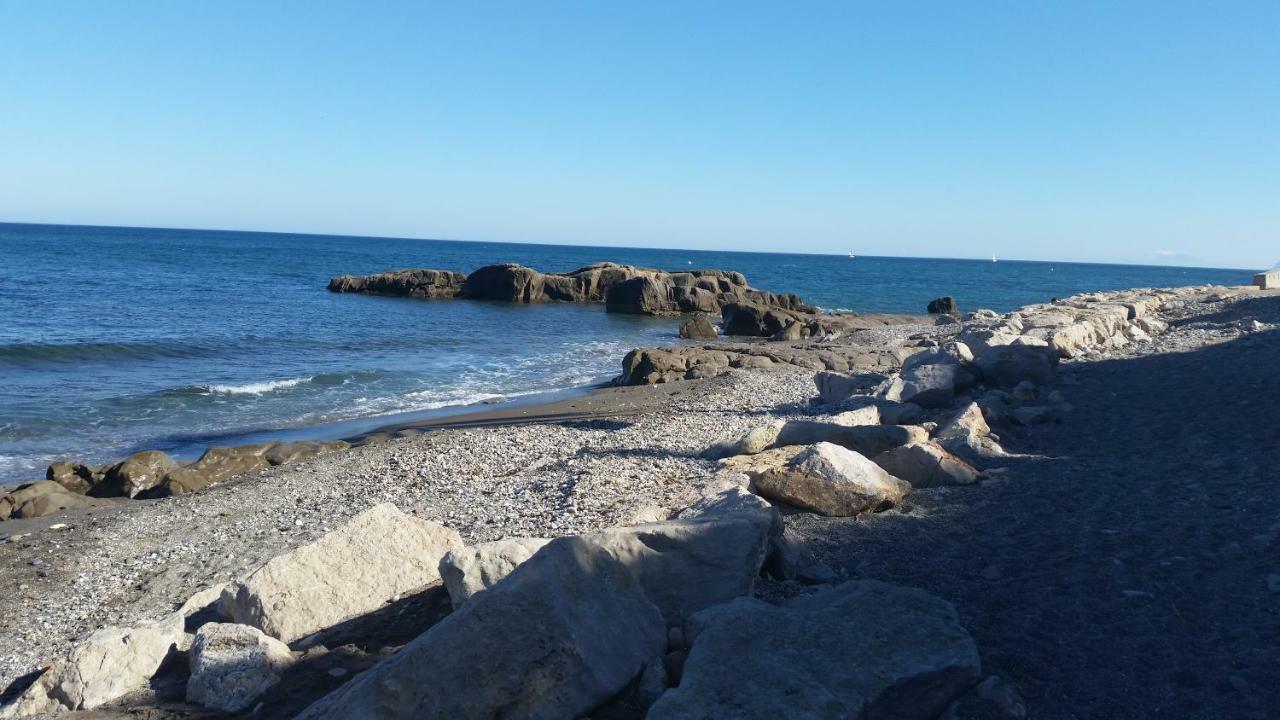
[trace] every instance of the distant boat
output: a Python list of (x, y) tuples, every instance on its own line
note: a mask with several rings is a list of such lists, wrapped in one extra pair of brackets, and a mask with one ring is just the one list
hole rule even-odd
[(854, 253), (851, 251), (848, 252), (848, 257), (851, 258), (851, 259), (856, 257)]
[(997, 262), (997, 259), (995, 255), (993, 254), (991, 261), (994, 263)]

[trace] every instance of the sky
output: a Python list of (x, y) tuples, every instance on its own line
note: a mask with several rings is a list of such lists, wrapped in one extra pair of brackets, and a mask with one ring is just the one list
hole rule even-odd
[(0, 0), (0, 221), (230, 229), (498, 241), (882, 255), (1188, 264), (1256, 268), (1280, 262), (1280, 1), (1184, 1), (788, 2), (269, 2)]

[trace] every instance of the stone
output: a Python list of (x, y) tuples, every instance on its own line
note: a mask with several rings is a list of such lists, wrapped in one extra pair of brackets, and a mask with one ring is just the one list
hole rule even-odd
[(737, 455), (743, 455), (756, 454), (765, 450), (774, 444), (786, 422), (777, 420), (766, 425), (754, 428), (737, 437), (717, 442), (701, 454), (704, 458), (716, 460)]
[(163, 497), (194, 492), (213, 484), (220, 483), (237, 476), (268, 467), (270, 463), (264, 456), (275, 447), (275, 443), (258, 444), (229, 447), (210, 446), (195, 463), (169, 471), (154, 491), (146, 494), (150, 497)]
[(1023, 426), (1030, 426), (1042, 424), (1055, 420), (1058, 416), (1059, 411), (1056, 408), (1047, 406), (1025, 406), (1014, 409), (1011, 414), (1016, 423)]
[(884, 375), (877, 373), (861, 373), (849, 374), (823, 371), (816, 374), (814, 378), (822, 404), (833, 404), (843, 402), (854, 396), (874, 388), (886, 379)]
[(927, 431), (917, 426), (889, 425), (848, 426), (827, 422), (795, 420), (785, 422), (779, 433), (773, 447), (792, 445), (810, 445), (822, 442), (834, 443), (872, 459), (881, 453), (909, 443), (927, 441), (929, 436)]
[(1004, 450), (992, 436), (981, 407), (975, 402), (969, 404), (939, 428), (934, 439), (942, 447), (972, 463), (1005, 456)]
[(984, 379), (989, 386), (1005, 388), (1013, 388), (1025, 381), (1042, 386), (1052, 384), (1058, 363), (1058, 356), (1048, 348), (1041, 348), (1018, 344), (990, 348), (976, 357), (976, 363), (981, 370)]
[(661, 611), (668, 626), (679, 624), (695, 611), (751, 593), (774, 539), (782, 531), (782, 522), (776, 510), (769, 507), (762, 511), (723, 513), (601, 531), (582, 536), (615, 556), (638, 580), (651, 600)]
[(703, 340), (713, 340), (717, 338), (718, 334), (715, 328), (707, 317), (707, 316), (699, 314), (692, 318), (681, 323), (679, 330), (680, 337), (688, 339)]
[(151, 450), (137, 453), (105, 470), (103, 481), (93, 487), (89, 494), (99, 497), (122, 496), (133, 498), (145, 491), (160, 484), (166, 474), (178, 468), (178, 464), (164, 452)]
[(809, 335), (808, 329), (804, 323), (796, 320), (788, 321), (785, 326), (770, 337), (770, 340), (777, 342), (795, 342), (801, 340)]
[(957, 316), (960, 312), (958, 306), (955, 301), (951, 296), (944, 296), (930, 301), (927, 306), (927, 312), (931, 314), (943, 314)]
[(351, 446), (346, 441), (338, 440), (334, 441), (305, 441), (277, 443), (262, 456), (271, 465), (275, 466), (295, 462), (329, 452), (347, 449)]
[(948, 407), (953, 401), (959, 374), (959, 365), (935, 363), (915, 366), (901, 374), (901, 382), (895, 393), (887, 394), (884, 399), (904, 403), (909, 402), (926, 409)]
[(691, 643), (679, 686), (662, 695), (646, 715), (651, 720), (704, 720), (710, 718), (816, 720), (879, 720), (885, 718), (933, 720), (982, 676), (976, 644), (960, 624), (953, 606), (920, 590), (865, 580), (848, 582), (776, 606), (748, 597), (698, 613), (685, 628)]
[(427, 269), (393, 271), (369, 276), (344, 275), (331, 278), (327, 289), (332, 292), (349, 292), (432, 299), (456, 297), (465, 278), (462, 273)]
[(777, 580), (794, 581), (809, 584), (824, 584), (834, 582), (838, 579), (838, 575), (817, 557), (799, 537), (789, 528), (784, 528), (782, 534), (775, 540), (770, 555), (766, 560), (765, 569), (767, 574)]
[(47, 516), (90, 503), (85, 497), (68, 491), (63, 485), (53, 481), (46, 480), (22, 485), (0, 498), (0, 520), (13, 519), (27, 519)]
[(1022, 720), (1027, 717), (1027, 708), (1025, 702), (1016, 688), (999, 676), (992, 675), (970, 689), (950, 705), (939, 720)]
[(910, 483), (914, 489), (959, 485), (969, 485), (977, 482), (979, 473), (973, 466), (933, 442), (907, 444), (877, 456), (873, 461), (887, 472)]
[(849, 427), (881, 425), (881, 417), (879, 405), (869, 404), (859, 408), (839, 413), (831, 418), (832, 423)]
[(454, 608), (460, 607), (467, 599), (497, 583), (548, 543), (551, 539), (518, 537), (484, 543), (450, 551), (443, 556), (439, 565), (439, 571)]
[(784, 466), (797, 455), (804, 451), (805, 445), (792, 445), (773, 448), (754, 455), (743, 455), (722, 459), (718, 464), (719, 472), (731, 475), (740, 473), (748, 477), (752, 483), (761, 474), (771, 469), (776, 469)]
[(380, 504), (357, 514), (340, 527), (313, 542), (276, 557), (247, 576), (231, 584), (222, 595), (222, 612), (235, 623), (251, 625), (287, 644), (338, 623), (378, 610), (389, 602), (441, 583), (438, 564), (446, 552), (464, 547), (460, 536), (452, 529), (403, 514), (391, 504)]
[(57, 661), (14, 703), (0, 710), (0, 717), (21, 717), (71, 710), (93, 710), (145, 688), (172, 650), (180, 643), (183, 632), (183, 617), (176, 613), (155, 624), (129, 628), (110, 626), (97, 630), (72, 649), (65, 658)]
[(295, 662), (287, 645), (249, 626), (223, 623), (209, 623), (199, 628), (188, 656), (191, 670), (186, 689), (187, 702), (226, 712), (238, 712), (251, 706), (260, 695), (278, 682), (283, 672)]
[(362, 673), (300, 713), (298, 720), (400, 718), (459, 720), (580, 718), (587, 715), (634, 683), (664, 656), (667, 633), (661, 614), (646, 595), (643, 587), (621, 562), (603, 548), (583, 538), (563, 538), (551, 542), (502, 581), (473, 598), (388, 659)]
[(830, 442), (821, 442), (807, 448), (782, 467), (765, 471), (755, 478), (755, 489), (764, 497), (827, 516), (854, 516), (868, 511), (876, 512), (898, 505), (911, 488), (910, 484), (891, 475), (862, 455)]
[(749, 490), (750, 477), (743, 473), (727, 476), (705, 488), (701, 497), (676, 514), (676, 519), (683, 519), (746, 512), (767, 512), (771, 507), (769, 502)]
[(76, 463), (69, 461), (64, 460), (54, 462), (46, 470), (46, 480), (56, 482), (61, 485), (69, 492), (80, 495), (85, 495), (101, 478), (93, 468), (82, 463)]

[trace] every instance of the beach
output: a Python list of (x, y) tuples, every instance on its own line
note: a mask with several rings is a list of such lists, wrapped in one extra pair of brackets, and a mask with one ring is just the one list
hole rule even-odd
[[(1051, 419), (997, 429), (1007, 456), (988, 463), (977, 485), (917, 489), (891, 510), (841, 519), (781, 506), (788, 534), (842, 579), (875, 579), (924, 589), (952, 603), (980, 649), (985, 672), (1008, 680), (1040, 718), (1126, 717), (1136, 709), (1178, 708), (1177, 717), (1263, 717), (1280, 702), (1272, 683), (1280, 570), (1273, 562), (1280, 512), (1266, 471), (1276, 463), (1274, 430), (1249, 412), (1280, 399), (1280, 389), (1259, 371), (1280, 355), (1280, 296), (1229, 287), (1174, 291), (1147, 317), (1169, 327), (1143, 340), (1087, 349), (1063, 362), (1051, 385), (1037, 388), (1042, 398), (1056, 392), (1059, 411)], [(407, 514), (455, 529), (468, 545), (510, 537), (556, 537), (666, 519), (701, 496), (723, 473), (706, 448), (773, 421), (826, 421), (842, 407), (818, 403), (813, 369), (780, 364), (768, 369), (730, 369), (716, 377), (631, 387), (608, 387), (540, 406), (494, 407), (432, 424), (387, 428), (368, 444), (245, 475), (195, 493), (158, 500), (120, 501), (51, 517), (0, 523), (0, 566), (12, 582), (0, 612), (0, 683), (16, 694), (29, 674), (96, 628), (158, 619), (199, 591), (235, 579), (282, 552), (316, 540), (373, 504), (390, 502)], [(968, 325), (893, 325), (875, 331), (873, 342), (887, 349), (948, 341)], [(759, 597), (787, 597), (798, 592), (794, 581), (760, 580)], [(286, 717), (301, 709), (294, 700), (267, 706), (265, 717)], [(191, 707), (162, 701), (173, 717), (196, 717)], [(951, 408), (925, 413), (944, 422)]]

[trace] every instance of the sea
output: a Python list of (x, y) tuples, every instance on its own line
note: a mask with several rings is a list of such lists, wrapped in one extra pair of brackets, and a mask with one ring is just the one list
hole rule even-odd
[(519, 305), (493, 302), (413, 300), (326, 292), (329, 277), (417, 267), (468, 272), (487, 264), (515, 262), (554, 273), (604, 260), (667, 269), (714, 268), (741, 271), (756, 288), (795, 293), (822, 309), (921, 314), (934, 296), (952, 295), (964, 311), (981, 307), (1002, 311), (1083, 291), (1209, 283), (1244, 284), (1252, 279), (1247, 271), (1171, 267), (597, 247), (223, 231), (0, 224), (0, 483), (40, 478), (49, 461), (63, 457), (100, 464), (142, 449), (161, 449), (188, 460), (210, 445), (281, 439), (345, 437), (397, 422), (451, 413), (478, 403), (525, 402), (578, 391), (618, 375), (623, 354), (635, 347), (677, 343), (677, 319), (607, 314), (601, 306), (569, 304)]

